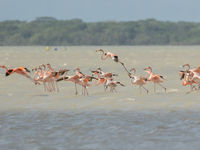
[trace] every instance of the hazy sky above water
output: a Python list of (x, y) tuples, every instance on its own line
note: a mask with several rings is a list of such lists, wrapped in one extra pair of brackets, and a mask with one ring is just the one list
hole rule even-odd
[(65, 20), (76, 18), (82, 19), (82, 20), (87, 22), (106, 21), (131, 21), (140, 20), (150, 18), (154, 18), (158, 20), (167, 21), (191, 21), (200, 22), (200, 0), (0, 0), (0, 21), (9, 20), (18, 20), (29, 21), (33, 20), (38, 17), (45, 16), (49, 16)]

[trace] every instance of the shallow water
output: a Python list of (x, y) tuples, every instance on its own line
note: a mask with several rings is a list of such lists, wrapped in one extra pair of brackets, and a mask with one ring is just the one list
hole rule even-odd
[[(90, 149), (141, 149), (159, 149), (199, 149), (200, 132), (200, 118), (198, 114), (200, 106), (200, 96), (198, 92), (186, 94), (190, 87), (182, 87), (181, 82), (178, 75), (178, 71), (182, 69), (180, 66), (186, 63), (190, 63), (194, 67), (199, 65), (199, 46), (111, 46), (107, 47), (90, 46), (58, 47), (58, 51), (45, 51), (45, 47), (0, 47), (0, 64), (11, 67), (25, 66), (30, 69), (35, 67), (43, 63), (49, 63), (57, 70), (61, 68), (66, 68), (72, 70), (77, 67), (80, 67), (82, 72), (89, 74), (89, 70), (99, 67), (106, 71), (110, 71), (120, 74), (116, 79), (126, 85), (125, 87), (117, 87), (118, 93), (105, 93), (102, 86), (98, 87), (88, 87), (89, 96), (74, 95), (74, 84), (67, 82), (59, 82), (60, 93), (48, 93), (43, 91), (43, 87), (34, 85), (31, 81), (21, 76), (14, 74), (8, 77), (4, 77), (4, 70), (0, 69), (0, 147), (5, 150), (16, 149), (24, 150), (29, 149), (37, 150), (56, 149), (54, 150), (75, 149), (87, 150)], [(167, 93), (158, 87), (156, 95), (153, 91), (151, 82), (146, 87), (151, 91), (148, 95), (143, 92), (140, 96), (138, 87), (132, 86), (127, 75), (120, 64), (115, 63), (109, 59), (105, 61), (100, 60), (100, 55), (94, 51), (100, 48), (111, 51), (119, 55), (122, 62), (126, 64), (127, 68), (136, 67), (138, 75), (147, 76), (142, 69), (148, 66), (152, 66), (154, 72), (164, 76), (165, 78), (163, 85), (167, 87)], [(75, 72), (71, 71), (70, 75)], [(79, 86), (79, 94), (81, 89)]]

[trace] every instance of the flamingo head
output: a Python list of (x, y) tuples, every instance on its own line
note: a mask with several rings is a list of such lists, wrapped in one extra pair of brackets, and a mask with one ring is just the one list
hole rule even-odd
[(131, 72), (133, 71), (135, 75), (136, 71), (136, 70), (137, 69), (134, 68), (130, 69), (130, 73)]
[(0, 64), (0, 68), (2, 68), (8, 70), (8, 68), (7, 67), (3, 65), (2, 67)]
[(150, 67), (146, 67), (145, 70), (144, 68), (145, 72), (150, 72), (148, 71), (152, 72), (152, 68), (149, 66)]
[(126, 86), (125, 85), (119, 82), (116, 82), (116, 84), (118, 84), (122, 86)]
[(59, 70), (60, 75), (62, 75), (70, 71), (71, 70), (63, 69), (61, 70)]
[(86, 76), (86, 78), (87, 78), (90, 83), (93, 79), (98, 80), (97, 78), (90, 76)]
[(45, 70), (46, 68), (47, 67), (43, 64), (41, 64), (40, 69), (42, 66)]
[(185, 71), (179, 71), (179, 76), (181, 81), (185, 76)]
[(76, 71), (80, 72), (80, 68), (79, 67), (75, 69), (72, 71)]
[(36, 68), (36, 70), (42, 71), (42, 69), (43, 68), (40, 67)]
[(49, 63), (45, 65), (48, 67), (49, 69), (51, 66)]
[(100, 74), (100, 72), (98, 71), (90, 71), (92, 72), (92, 76)]
[(189, 64), (185, 64), (181, 67), (185, 68), (183, 67), (189, 67), (185, 70), (187, 71), (190, 69), (190, 65)]
[(103, 70), (99, 67), (98, 69), (97, 67), (97, 71), (101, 71)]
[(100, 52), (104, 53), (104, 50), (102, 49), (98, 49), (100, 50), (96, 50), (96, 52)]
[(33, 68), (32, 71), (36, 71), (37, 69), (38, 68)]

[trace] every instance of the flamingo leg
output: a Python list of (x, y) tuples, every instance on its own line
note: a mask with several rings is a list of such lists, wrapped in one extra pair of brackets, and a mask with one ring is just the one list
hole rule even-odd
[(112, 87), (111, 85), (110, 88), (110, 92), (113, 92)]
[(147, 92), (147, 95), (149, 91), (142, 85), (141, 87)]
[(56, 91), (54, 80), (52, 78), (51, 83), (51, 85), (54, 92)]
[(114, 87), (113, 89), (117, 94), (117, 91)]
[(55, 82), (57, 90), (58, 93), (59, 91), (59, 89), (58, 84), (59, 83)]
[(154, 93), (156, 93), (156, 84), (154, 82)]
[(48, 90), (48, 88), (46, 84), (46, 81), (42, 82), (44, 83), (44, 91), (47, 92)]
[(86, 86), (85, 85), (86, 94), (89, 95), (88, 91)]
[(139, 86), (140, 96), (142, 93), (141, 86)]
[(186, 92), (186, 94), (190, 94), (193, 90), (193, 86), (191, 84), (190, 86), (190, 91)]
[(131, 73), (127, 70), (127, 69), (124, 64), (125, 63), (123, 63), (119, 61), (120, 63), (123, 67), (127, 73), (130, 78)]
[(103, 88), (104, 86), (104, 92), (106, 92), (106, 85), (104, 83)]
[(162, 87), (165, 91), (166, 94), (166, 86), (165, 88), (162, 84), (158, 83), (158, 85)]
[(78, 94), (76, 83), (75, 84), (75, 95), (79, 95)]
[(52, 88), (51, 83), (52, 82), (48, 81), (48, 88), (51, 93), (53, 89)]
[(107, 90), (108, 86), (106, 85), (104, 85), (104, 87), (105, 93)]
[(84, 95), (84, 92), (83, 87), (82, 85), (82, 90), (81, 95)]

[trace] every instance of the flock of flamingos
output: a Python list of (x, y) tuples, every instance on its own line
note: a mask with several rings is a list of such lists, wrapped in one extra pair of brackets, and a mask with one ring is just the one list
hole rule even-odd
[[(118, 75), (111, 72), (103, 72), (101, 68), (97, 68), (96, 70), (91, 70), (91, 75), (86, 75), (81, 72), (79, 67), (73, 71), (76, 71), (75, 75), (70, 76), (66, 74), (70, 71), (66, 69), (56, 71), (52, 68), (50, 64), (43, 64), (39, 66), (30, 70), (24, 67), (18, 67), (13, 69), (9, 69), (5, 66), (0, 65), (0, 69), (1, 68), (6, 70), (5, 77), (15, 73), (25, 76), (37, 85), (43, 84), (44, 88), (44, 91), (49, 92), (54, 92), (59, 90), (57, 82), (64, 81), (72, 81), (75, 85), (75, 94), (78, 94), (77, 88), (77, 84), (82, 86), (82, 95), (88, 95), (87, 87), (94, 85), (96, 86), (103, 85), (104, 91), (105, 91), (109, 88), (110, 92), (117, 92), (116, 89), (117, 86), (125, 86), (120, 82), (114, 80), (114, 77)], [(143, 88), (148, 95), (149, 91), (144, 85), (151, 81), (154, 85), (154, 92), (156, 92), (156, 85), (160, 86), (166, 93), (166, 88), (162, 84), (164, 80), (163, 76), (153, 73), (151, 67), (147, 67), (143, 70), (148, 73), (148, 77), (137, 76), (135, 67), (128, 71), (123, 62), (121, 62), (118, 56), (110, 52), (106, 52), (101, 49), (95, 51), (102, 54), (101, 57), (102, 60), (109, 58), (117, 63), (121, 64), (124, 69), (127, 73), (128, 77), (130, 78), (131, 84), (139, 86), (140, 92), (141, 94)], [(200, 90), (200, 65), (198, 68), (190, 69), (190, 64), (183, 65), (184, 70), (179, 72), (180, 79), (182, 80), (182, 85), (185, 86), (190, 85), (190, 92)], [(33, 76), (31, 78), (31, 72), (33, 72)]]

